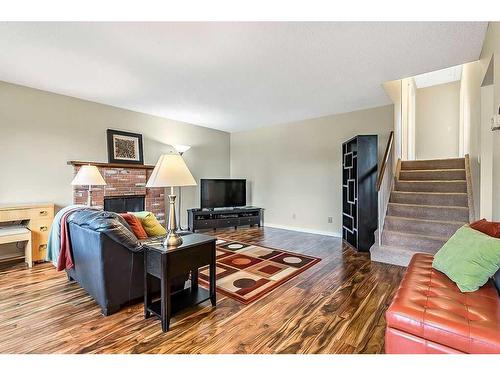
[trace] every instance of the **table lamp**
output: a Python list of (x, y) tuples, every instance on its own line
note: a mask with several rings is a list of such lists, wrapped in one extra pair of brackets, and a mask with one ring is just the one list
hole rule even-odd
[(155, 166), (149, 179), (147, 182), (146, 187), (150, 188), (155, 187), (170, 187), (169, 202), (169, 214), (167, 228), (167, 235), (163, 244), (165, 247), (178, 246), (183, 243), (181, 237), (177, 232), (177, 227), (175, 209), (175, 202), (176, 196), (174, 193), (174, 187), (187, 186), (197, 186), (196, 182), (180, 154), (163, 154), (160, 158)]
[[(182, 189), (180, 186), (178, 191), (179, 195), (177, 200), (178, 202), (179, 209), (178, 210), (178, 216), (179, 228), (180, 230), (184, 230), (184, 228), (182, 228), (182, 222), (181, 218), (182, 212)], [(182, 155), (192, 147), (188, 145), (182, 145), (176, 144), (178, 145), (173, 145), (173, 148), (180, 154), (178, 155), (184, 156)]]
[(74, 185), (80, 186), (87, 185), (89, 186), (87, 200), (87, 205), (90, 206), (92, 205), (92, 186), (105, 186), (106, 183), (96, 166), (88, 165), (82, 165), (79, 170), (77, 174), (72, 181), (70, 185), (76, 186)]

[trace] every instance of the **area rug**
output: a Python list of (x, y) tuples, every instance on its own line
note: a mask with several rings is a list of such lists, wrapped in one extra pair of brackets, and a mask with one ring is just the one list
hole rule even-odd
[[(274, 289), (306, 270), (322, 259), (282, 250), (218, 238), (216, 245), (216, 280), (217, 292), (246, 304), (252, 303), (266, 295)], [(199, 280), (202, 285), (208, 285), (209, 271), (208, 266), (200, 269)]]

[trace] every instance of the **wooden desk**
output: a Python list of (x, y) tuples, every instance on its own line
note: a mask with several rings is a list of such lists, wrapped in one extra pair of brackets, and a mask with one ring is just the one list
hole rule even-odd
[[(0, 224), (15, 221), (21, 221), (26, 222), (26, 226), (31, 230), (31, 250), (26, 253), (25, 260), (30, 268), (33, 262), (43, 261), (46, 255), (49, 232), (54, 216), (54, 204), (44, 203), (45, 204), (5, 205), (0, 205)], [(20, 237), (12, 237), (10, 242), (17, 242)]]

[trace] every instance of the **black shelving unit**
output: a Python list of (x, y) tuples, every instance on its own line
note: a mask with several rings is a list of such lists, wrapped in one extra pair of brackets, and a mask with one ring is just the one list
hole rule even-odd
[(342, 211), (342, 231), (343, 239), (355, 248), (361, 251), (368, 251), (374, 242), (374, 233), (377, 228), (378, 208), (378, 201), (376, 188), (377, 170), (377, 135), (359, 135), (343, 143), (342, 148), (342, 194), (343, 198)]

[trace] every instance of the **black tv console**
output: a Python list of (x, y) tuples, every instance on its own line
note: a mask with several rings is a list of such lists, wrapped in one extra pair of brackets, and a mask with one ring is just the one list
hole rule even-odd
[(214, 209), (188, 209), (188, 222), (189, 230), (193, 232), (202, 229), (213, 229), (229, 227), (235, 227), (246, 225), (258, 225), (260, 228), (262, 221), (262, 208), (254, 207), (246, 207), (242, 208)]

